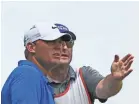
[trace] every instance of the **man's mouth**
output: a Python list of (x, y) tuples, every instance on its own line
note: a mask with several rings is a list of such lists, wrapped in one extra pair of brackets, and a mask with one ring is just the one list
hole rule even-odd
[(68, 57), (68, 55), (66, 54), (61, 54), (62, 57)]
[(57, 53), (53, 55), (56, 57), (58, 57), (61, 58), (59, 57), (64, 58), (68, 58), (70, 56), (67, 54), (61, 54)]

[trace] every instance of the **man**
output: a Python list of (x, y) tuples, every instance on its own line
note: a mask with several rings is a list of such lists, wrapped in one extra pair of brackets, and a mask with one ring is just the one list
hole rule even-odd
[(25, 52), (25, 56), (27, 60), (23, 60), (19, 61), (18, 65), (13, 71), (8, 78), (3, 87), (2, 92), (2, 104), (60, 104), (93, 104), (95, 99), (98, 99), (101, 103), (105, 102), (110, 97), (118, 93), (122, 87), (122, 80), (132, 72), (131, 66), (134, 57), (130, 54), (126, 55), (124, 58), (120, 59), (118, 55), (115, 55), (115, 57), (111, 67), (111, 73), (105, 77), (104, 77), (97, 71), (89, 66), (84, 66), (78, 69), (73, 69), (70, 65), (72, 58), (72, 51), (76, 37), (74, 33), (70, 31), (65, 25), (58, 24), (39, 23), (35, 25), (25, 34), (24, 38)]

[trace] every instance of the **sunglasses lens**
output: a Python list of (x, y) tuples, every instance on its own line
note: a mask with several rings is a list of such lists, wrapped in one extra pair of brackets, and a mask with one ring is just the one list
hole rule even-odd
[(67, 46), (71, 48), (72, 46), (73, 48), (74, 43), (73, 39), (72, 41), (66, 41)]

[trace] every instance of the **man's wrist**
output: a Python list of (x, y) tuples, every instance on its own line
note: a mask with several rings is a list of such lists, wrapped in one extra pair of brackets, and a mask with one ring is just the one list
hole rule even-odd
[(117, 88), (116, 92), (119, 92), (121, 90), (123, 83), (122, 79), (118, 79), (116, 78), (111, 74), (111, 78), (114, 85), (117, 85)]

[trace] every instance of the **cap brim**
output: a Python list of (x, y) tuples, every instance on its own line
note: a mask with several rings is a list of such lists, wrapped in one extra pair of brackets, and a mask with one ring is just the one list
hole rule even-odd
[(73, 32), (69, 31), (65, 32), (71, 35), (70, 36), (72, 37), (72, 40), (76, 40), (76, 36)]
[(55, 40), (61, 37), (66, 36), (68, 36), (64, 38), (67, 38), (68, 41), (70, 37), (70, 40), (76, 40), (76, 37), (74, 33), (70, 31), (65, 31), (67, 32), (57, 34), (56, 36), (56, 34), (52, 36), (51, 34), (49, 37), (43, 37), (39, 39), (45, 40), (49, 40), (47, 41), (51, 40)]

